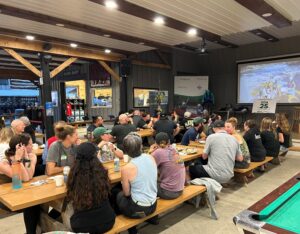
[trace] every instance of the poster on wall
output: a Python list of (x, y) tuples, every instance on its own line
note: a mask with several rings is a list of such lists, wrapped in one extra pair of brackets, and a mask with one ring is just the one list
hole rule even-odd
[(209, 78), (208, 76), (175, 76), (174, 83), (174, 103), (175, 107), (183, 113), (179, 114), (183, 114), (186, 110), (192, 113), (199, 114), (198, 111), (201, 105), (203, 96), (206, 90), (208, 90), (208, 86)]
[(276, 100), (272, 99), (258, 99), (260, 100), (255, 100), (253, 104), (252, 113), (275, 113), (276, 109)]
[(112, 88), (103, 88), (99, 89), (92, 89), (92, 107), (101, 107), (112, 108)]
[(53, 106), (53, 107), (57, 107), (58, 105), (58, 92), (56, 91), (51, 91), (51, 98)]
[(66, 89), (66, 99), (74, 99), (78, 98), (78, 87), (76, 86), (68, 86), (64, 89)]

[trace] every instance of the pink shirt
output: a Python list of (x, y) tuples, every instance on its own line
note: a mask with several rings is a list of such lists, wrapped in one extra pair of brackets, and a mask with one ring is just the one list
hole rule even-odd
[(160, 187), (166, 190), (174, 192), (178, 192), (183, 190), (184, 189), (185, 177), (185, 170), (184, 163), (180, 162), (179, 158), (174, 149), (172, 146), (169, 146), (165, 148), (159, 148), (152, 153), (152, 155), (154, 158), (158, 167), (160, 177), (159, 178), (160, 183)]

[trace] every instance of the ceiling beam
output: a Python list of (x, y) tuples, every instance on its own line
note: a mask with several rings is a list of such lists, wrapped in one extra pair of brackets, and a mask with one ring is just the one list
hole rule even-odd
[(98, 61), (101, 66), (117, 81), (120, 82), (120, 78), (118, 74), (113, 71), (109, 66), (108, 64), (103, 61)]
[(8, 69), (4, 69), (0, 68), (0, 77), (3, 79), (12, 79), (10, 78), (20, 79), (36, 81), (38, 81), (39, 78), (37, 77), (31, 72), (27, 70), (20, 70)]
[(57, 45), (53, 45), (51, 49), (49, 50), (44, 50), (43, 47), (44, 43), (35, 41), (36, 42), (30, 42), (30, 44), (27, 40), (18, 38), (14, 38), (7, 36), (0, 35), (0, 47), (4, 48), (8, 48), (17, 49), (28, 51), (42, 52), (50, 54), (61, 55), (69, 57), (75, 57), (88, 59), (106, 61), (119, 62), (119, 60), (125, 57), (121, 56), (107, 55), (102, 52), (101, 52), (94, 50), (90, 50), (78, 48), (70, 48), (69, 46)]
[(36, 75), (36, 76), (41, 77), (41, 72), (27, 60), (24, 58), (19, 54), (12, 49), (4, 48), (3, 48), (5, 51), (17, 60), (22, 64)]
[(60, 65), (50, 72), (50, 77), (52, 78), (56, 76), (56, 75), (62, 71), (71, 64), (77, 60), (77, 58), (72, 57), (70, 58), (65, 61)]
[[(107, 47), (86, 43), (81, 42), (72, 40), (72, 41), (60, 38), (47, 36), (40, 34), (38, 34), (34, 33), (35, 39), (36, 40), (50, 43), (66, 45), (69, 46), (71, 42), (74, 43), (78, 44), (79, 49), (80, 48), (84, 48), (88, 49), (104, 51)], [(28, 32), (3, 28), (0, 27), (0, 34), (14, 36), (14, 37), (25, 38), (28, 33)], [(130, 51), (113, 48), (111, 48), (112, 52), (124, 55), (130, 55), (135, 53), (131, 51)]]
[(163, 62), (163, 64), (167, 65), (171, 65), (169, 63), (162, 54), (159, 50), (154, 50), (159, 59)]
[[(266, 2), (267, 1), (261, 0), (234, 0), (260, 17), (267, 21), (273, 25), (279, 28), (286, 27), (292, 25), (292, 22), (278, 11)], [(265, 17), (263, 15), (269, 13), (272, 15)]]
[(171, 69), (171, 66), (170, 65), (160, 64), (148, 62), (146, 62), (138, 60), (132, 60), (132, 62), (131, 63), (135, 65), (150, 67), (157, 68), (167, 69)]
[(280, 40), (276, 37), (275, 37), (268, 33), (260, 29), (253, 29), (255, 30), (250, 30), (249, 32), (254, 34), (255, 35), (264, 39), (270, 42), (276, 42)]
[[(200, 28), (167, 16), (156, 12), (138, 5), (123, 0), (119, 0), (118, 3), (118, 11), (120, 11), (127, 14), (132, 15), (136, 17), (141, 18), (145, 20), (152, 21), (158, 14), (163, 17), (164, 17), (165, 21), (164, 25), (170, 28), (171, 28), (187, 33), (190, 28), (195, 28), (198, 32), (198, 36), (204, 38), (209, 41), (217, 43), (222, 42), (221, 37), (220, 35), (204, 30)], [(90, 1), (104, 6), (105, 4), (105, 0), (88, 0)], [(235, 45), (229, 42), (225, 42), (231, 44), (231, 47), (237, 47), (237, 45)]]
[(8, 6), (0, 3), (1, 14), (8, 15), (20, 18), (38, 22), (53, 25), (59, 24), (63, 24), (65, 28), (68, 28), (74, 30), (83, 32), (100, 36), (110, 35), (110, 39), (111, 38), (119, 40), (138, 44), (142, 42), (146, 44), (145, 45), (161, 49), (162, 50), (170, 52), (171, 50), (171, 46), (161, 43), (152, 41), (147, 39), (119, 33), (105, 29), (88, 25), (59, 18), (30, 11), (14, 7)]

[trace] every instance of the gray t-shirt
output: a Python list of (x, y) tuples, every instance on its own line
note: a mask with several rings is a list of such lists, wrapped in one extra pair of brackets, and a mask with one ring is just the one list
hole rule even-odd
[(209, 135), (206, 141), (204, 152), (206, 154), (208, 154), (208, 164), (203, 166), (204, 168), (211, 178), (221, 183), (227, 183), (234, 175), (233, 169), (234, 171), (235, 158), (240, 155), (242, 155), (238, 141), (232, 136), (226, 133), (226, 131), (221, 132)]
[(72, 146), (69, 148), (65, 148), (62, 143), (61, 141), (57, 141), (53, 143), (52, 143), (49, 149), (46, 162), (55, 162), (57, 167), (71, 166), (74, 164), (75, 158), (75, 148), (76, 147)]

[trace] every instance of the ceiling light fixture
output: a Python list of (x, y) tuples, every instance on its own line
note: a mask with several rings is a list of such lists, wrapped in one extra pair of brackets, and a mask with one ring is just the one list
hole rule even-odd
[(163, 17), (159, 16), (158, 16), (154, 18), (154, 23), (158, 25), (163, 25), (165, 22)]
[(144, 42), (139, 42), (138, 44), (142, 45), (146, 44)]
[(64, 27), (64, 24), (58, 23), (56, 23), (56, 26), (60, 27)]
[(31, 41), (35, 39), (35, 37), (31, 35), (26, 35), (26, 39)]
[(70, 43), (70, 45), (72, 48), (76, 48), (78, 45), (75, 43)]
[(196, 36), (197, 34), (197, 29), (193, 28), (190, 28), (187, 33), (188, 33), (188, 35), (192, 36)]
[(106, 49), (103, 51), (107, 54), (111, 53), (111, 50), (110, 49)]
[(261, 35), (263, 33), (259, 32), (254, 33), (257, 35)]
[(269, 41), (272, 41), (274, 39), (272, 38), (268, 38)]
[(106, 0), (105, 2), (105, 6), (109, 9), (116, 9), (118, 6), (116, 2), (112, 0)]
[(111, 37), (111, 35), (107, 34), (102, 35), (105, 37)]
[(261, 15), (263, 16), (262, 17), (266, 18), (272, 16), (272, 13), (265, 13)]

